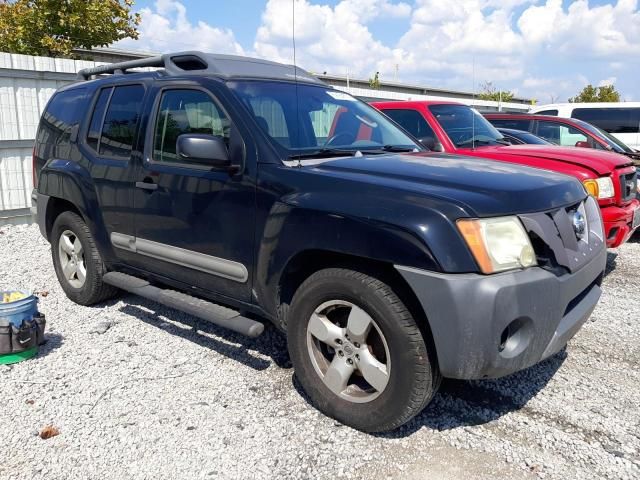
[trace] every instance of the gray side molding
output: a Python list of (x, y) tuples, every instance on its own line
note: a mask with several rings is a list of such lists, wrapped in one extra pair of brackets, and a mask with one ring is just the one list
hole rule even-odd
[(238, 282), (243, 283), (248, 280), (248, 269), (241, 263), (177, 247), (119, 233), (113, 232), (110, 237), (114, 247), (189, 268)]

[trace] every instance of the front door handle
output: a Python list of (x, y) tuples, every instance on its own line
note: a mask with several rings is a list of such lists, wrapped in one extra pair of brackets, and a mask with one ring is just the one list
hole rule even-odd
[(157, 184), (152, 182), (153, 181), (143, 181), (141, 182), (136, 182), (135, 185), (138, 189), (139, 188), (152, 191), (157, 190), (158, 186)]

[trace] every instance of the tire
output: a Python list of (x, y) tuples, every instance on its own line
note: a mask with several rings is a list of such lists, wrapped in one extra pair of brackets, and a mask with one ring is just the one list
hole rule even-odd
[[(344, 424), (366, 432), (379, 432), (392, 430), (404, 424), (420, 412), (432, 399), (440, 382), (440, 375), (422, 334), (411, 313), (387, 284), (366, 274), (350, 270), (333, 268), (316, 272), (303, 282), (294, 295), (288, 315), (287, 329), (289, 350), (296, 376), (313, 403), (320, 411)], [(342, 332), (338, 342), (331, 340)], [(344, 377), (348, 377), (345, 390)]]
[(70, 211), (65, 211), (56, 218), (52, 228), (51, 237), (52, 257), (55, 271), (59, 282), (68, 298), (78, 304), (87, 306), (100, 302), (112, 297), (118, 293), (118, 289), (102, 282), (102, 277), (107, 271), (88, 227), (79, 215)]

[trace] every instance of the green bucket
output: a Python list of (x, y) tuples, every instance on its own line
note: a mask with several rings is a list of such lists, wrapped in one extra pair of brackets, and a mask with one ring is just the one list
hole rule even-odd
[(38, 346), (19, 352), (1, 355), (0, 356), (0, 365), (5, 365), (17, 363), (21, 361), (29, 359), (35, 356), (38, 352)]

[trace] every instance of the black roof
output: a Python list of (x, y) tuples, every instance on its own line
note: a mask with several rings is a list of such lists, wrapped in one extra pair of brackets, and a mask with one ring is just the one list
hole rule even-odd
[(160, 56), (109, 64), (81, 70), (78, 74), (79, 78), (87, 80), (96, 75), (107, 74), (127, 74), (128, 70), (148, 67), (163, 68), (166, 75), (211, 75), (226, 78), (264, 78), (286, 80), (296, 80), (302, 82), (326, 85), (322, 81), (303, 69), (295, 66), (250, 57), (205, 53), (197, 51), (186, 51), (165, 54)]

